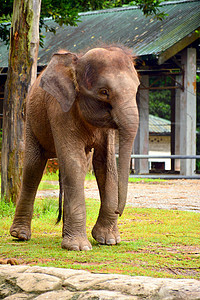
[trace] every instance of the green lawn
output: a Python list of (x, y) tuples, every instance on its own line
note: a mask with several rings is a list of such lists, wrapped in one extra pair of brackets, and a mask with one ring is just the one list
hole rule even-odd
[[(50, 174), (45, 174), (44, 173), (43, 178), (39, 186), (39, 190), (57, 189), (59, 188), (58, 179), (58, 172)], [(158, 183), (164, 181), (163, 179), (157, 179), (139, 178), (131, 178), (130, 176), (129, 181), (130, 182), (141, 182), (139, 181), (148, 182), (156, 182)], [(89, 173), (88, 175), (87, 173), (85, 180), (96, 180), (94, 175)]]
[(118, 273), (122, 274), (159, 277), (184, 278), (193, 278), (200, 279), (200, 254), (199, 217), (199, 213), (156, 209), (134, 208), (127, 206), (123, 215), (119, 220), (119, 229), (121, 234), (122, 242), (116, 246), (103, 246), (96, 243), (91, 236), (91, 231), (97, 218), (99, 207), (99, 201), (92, 199), (86, 199), (87, 215), (87, 231), (88, 237), (93, 247), (93, 251), (83, 252), (73, 252), (65, 250), (61, 248), (61, 236), (62, 224), (55, 225), (57, 215), (58, 201), (57, 199), (48, 198), (43, 200), (39, 199), (36, 200), (32, 225), (32, 239), (27, 242), (20, 242), (12, 238), (9, 234), (9, 229), (13, 218), (14, 210), (14, 205), (0, 202), (0, 248), (1, 258), (6, 259), (15, 258), (18, 263), (34, 265), (59, 267), (88, 270), (93, 272), (110, 273)]

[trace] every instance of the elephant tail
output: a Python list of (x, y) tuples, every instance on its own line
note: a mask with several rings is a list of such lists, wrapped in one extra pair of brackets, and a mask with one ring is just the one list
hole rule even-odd
[(61, 173), (59, 169), (59, 202), (58, 215), (56, 223), (57, 224), (61, 221), (62, 215), (62, 200), (63, 190), (62, 186)]

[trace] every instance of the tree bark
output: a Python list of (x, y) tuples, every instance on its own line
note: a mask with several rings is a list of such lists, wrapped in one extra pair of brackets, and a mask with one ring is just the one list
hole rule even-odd
[(24, 125), (25, 103), (26, 96), (29, 88), (36, 78), (37, 72), (37, 62), (39, 43), (39, 20), (40, 16), (41, 0), (14, 0), (13, 9), (13, 13), (10, 37), (9, 63), (7, 80), (5, 90), (3, 120), (3, 130), (1, 168), (2, 177), (1, 184), (1, 199), (16, 202), (21, 183), (22, 175), (23, 152), (24, 144)]

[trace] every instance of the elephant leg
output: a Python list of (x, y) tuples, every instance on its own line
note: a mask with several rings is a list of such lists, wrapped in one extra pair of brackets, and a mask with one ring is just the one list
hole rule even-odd
[[(78, 251), (81, 250), (91, 250), (92, 246), (88, 240), (86, 233), (86, 212), (84, 192), (84, 182), (87, 169), (87, 162), (86, 155), (83, 153), (75, 154), (74, 152), (71, 156), (68, 151), (68, 155), (59, 160), (59, 163), (61, 170), (62, 185), (64, 190), (63, 217), (63, 238), (61, 246), (65, 249)], [(67, 156), (70, 157), (69, 161), (65, 161)]]
[(23, 177), (21, 190), (20, 195), (16, 204), (16, 208), (14, 220), (12, 225), (10, 229), (10, 233), (12, 236), (21, 240), (29, 240), (31, 237), (31, 223), (33, 212), (33, 207), (36, 194), (38, 186), (41, 180), (46, 163), (47, 159), (43, 156), (41, 147), (40, 146), (35, 138), (31, 133), (29, 129), (27, 129), (26, 142), (24, 158), (23, 171)]
[(101, 205), (98, 218), (96, 223), (92, 231), (92, 235), (95, 240), (102, 244), (112, 245), (121, 242), (120, 235), (118, 230), (117, 223), (118, 215), (115, 214), (115, 210), (118, 204), (118, 180), (116, 163), (115, 154), (114, 132), (110, 131), (108, 135), (104, 139), (102, 148), (95, 149), (93, 159), (93, 163), (95, 174), (99, 188), (101, 201)]

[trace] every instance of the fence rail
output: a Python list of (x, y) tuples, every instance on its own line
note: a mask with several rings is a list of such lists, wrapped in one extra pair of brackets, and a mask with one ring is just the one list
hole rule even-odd
[(138, 154), (134, 154), (130, 156), (132, 157), (130, 158), (143, 159), (152, 159), (156, 158), (169, 159), (200, 159), (200, 155), (148, 155)]
[(132, 178), (153, 179), (163, 179), (167, 180), (180, 179), (198, 179), (198, 180), (200, 179), (200, 175), (198, 174), (193, 175), (189, 176), (190, 175), (169, 174), (165, 174), (161, 173), (163, 174), (147, 174), (143, 175), (139, 174), (131, 174), (130, 177)]
[[(140, 159), (152, 159), (156, 158), (167, 159), (200, 159), (200, 155), (149, 155), (137, 154), (133, 154), (132, 153), (131, 158)], [(117, 159), (119, 156), (117, 153), (116, 155)]]
[[(167, 173), (160, 173), (158, 174), (136, 174), (132, 175), (131, 173), (130, 177), (137, 178), (141, 178), (160, 179), (200, 179), (200, 174), (188, 175), (173, 174)], [(155, 158), (162, 159), (200, 159), (200, 155), (149, 155), (137, 154), (133, 154), (132, 153), (131, 158), (136, 159), (157, 159)], [(119, 156), (117, 153), (116, 155), (117, 159)]]

